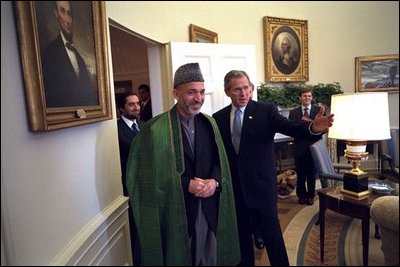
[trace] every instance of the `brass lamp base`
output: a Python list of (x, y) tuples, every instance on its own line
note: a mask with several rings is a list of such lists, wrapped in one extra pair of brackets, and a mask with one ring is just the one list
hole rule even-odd
[(341, 190), (340, 188), (340, 192), (344, 195), (350, 196), (354, 198), (361, 199), (369, 195), (369, 191), (368, 190), (366, 191), (361, 192), (357, 193), (352, 191), (346, 190), (342, 188)]
[(361, 198), (369, 194), (368, 183), (368, 177), (367, 173), (357, 174), (352, 173), (347, 171), (344, 175), (344, 182), (343, 189), (340, 191), (344, 194), (350, 195), (354, 197)]
[(351, 195), (353, 197), (361, 198), (369, 194), (368, 183), (368, 177), (366, 172), (362, 171), (359, 167), (360, 163), (368, 159), (368, 152), (365, 152), (367, 141), (346, 141), (346, 146), (345, 155), (348, 160), (352, 162), (353, 168), (349, 171), (344, 174), (344, 185), (342, 191), (343, 194)]

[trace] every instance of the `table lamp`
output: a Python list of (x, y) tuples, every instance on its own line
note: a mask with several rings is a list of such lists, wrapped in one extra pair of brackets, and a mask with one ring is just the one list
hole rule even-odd
[(345, 173), (342, 192), (360, 198), (369, 194), (367, 173), (359, 169), (360, 163), (368, 159), (368, 152), (366, 152), (366, 146), (368, 141), (390, 139), (390, 126), (389, 119), (388, 96), (388, 92), (369, 92), (367, 93), (357, 93), (332, 95), (331, 100), (331, 114), (335, 114), (333, 126), (329, 130), (328, 137), (346, 141), (345, 157), (352, 163), (353, 168)]

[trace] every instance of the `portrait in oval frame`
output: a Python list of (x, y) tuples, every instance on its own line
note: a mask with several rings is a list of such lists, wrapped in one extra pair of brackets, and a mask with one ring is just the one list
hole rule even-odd
[(265, 74), (267, 82), (297, 82), (308, 81), (308, 29), (307, 21), (303, 20), (277, 18), (273, 17), (264, 17), (264, 38), (265, 68)]
[(298, 37), (296, 33), (290, 27), (284, 26), (279, 28), (275, 33), (272, 40), (272, 54), (274, 63), (280, 72), (286, 74), (290, 74), (294, 72), (297, 68), (299, 64), (301, 55), (300, 50), (300, 42)]

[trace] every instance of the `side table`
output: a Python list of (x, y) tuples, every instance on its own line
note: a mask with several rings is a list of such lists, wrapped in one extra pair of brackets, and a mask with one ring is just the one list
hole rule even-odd
[(376, 194), (370, 194), (364, 198), (358, 199), (350, 196), (344, 195), (340, 193), (340, 187), (330, 187), (318, 191), (319, 201), (319, 212), (320, 234), (320, 259), (322, 263), (324, 260), (324, 249), (325, 227), (325, 211), (327, 209), (355, 218), (362, 220), (362, 233), (363, 255), (363, 265), (368, 266), (369, 235), (370, 233), (369, 229), (370, 219), (370, 209), (372, 201), (381, 196)]

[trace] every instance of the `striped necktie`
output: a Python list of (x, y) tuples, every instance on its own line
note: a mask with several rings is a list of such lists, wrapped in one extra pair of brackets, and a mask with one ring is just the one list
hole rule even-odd
[(238, 107), (235, 112), (232, 129), (232, 143), (235, 149), (236, 153), (237, 154), (238, 154), (240, 145), (241, 129), (241, 112), (242, 112)]
[(138, 133), (140, 131), (138, 126), (136, 122), (134, 122), (131, 127), (133, 132), (136, 133)]
[(305, 107), (304, 110), (304, 117), (309, 117), (307, 118), (311, 117), (309, 115), (309, 110), (308, 112), (309, 108), (307, 107)]

